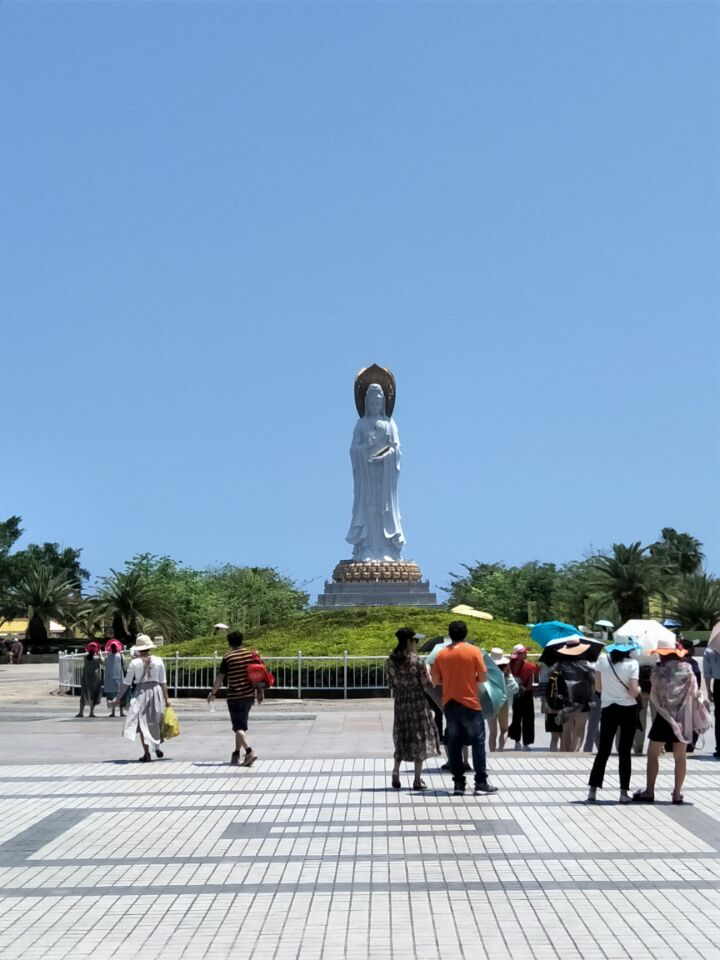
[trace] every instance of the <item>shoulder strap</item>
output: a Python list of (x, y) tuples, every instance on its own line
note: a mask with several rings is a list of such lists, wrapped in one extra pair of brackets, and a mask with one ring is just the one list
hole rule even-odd
[(624, 682), (619, 676), (611, 659), (608, 656), (608, 662), (615, 676), (618, 681), (629, 693), (630, 689), (629, 685)]

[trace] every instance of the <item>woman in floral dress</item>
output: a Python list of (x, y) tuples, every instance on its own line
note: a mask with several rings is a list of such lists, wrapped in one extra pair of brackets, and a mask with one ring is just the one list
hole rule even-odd
[(417, 644), (418, 636), (412, 628), (402, 628), (396, 632), (397, 645), (388, 659), (387, 669), (389, 686), (394, 695), (394, 723), (393, 728), (394, 752), (394, 764), (392, 776), (392, 788), (400, 789), (400, 763), (406, 761), (414, 763), (414, 776), (413, 789), (422, 790), (427, 786), (421, 778), (422, 763), (430, 757), (440, 755), (437, 728), (425, 692), (433, 686), (425, 663), (417, 655)]

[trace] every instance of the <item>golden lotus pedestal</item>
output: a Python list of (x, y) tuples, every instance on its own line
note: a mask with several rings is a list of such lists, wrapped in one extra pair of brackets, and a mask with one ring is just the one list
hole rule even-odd
[(428, 581), (423, 581), (420, 567), (412, 561), (367, 561), (343, 560), (336, 565), (331, 583), (326, 581), (324, 591), (318, 598), (318, 607), (329, 608), (368, 606), (410, 606), (433, 607), (438, 606), (436, 595), (430, 592)]

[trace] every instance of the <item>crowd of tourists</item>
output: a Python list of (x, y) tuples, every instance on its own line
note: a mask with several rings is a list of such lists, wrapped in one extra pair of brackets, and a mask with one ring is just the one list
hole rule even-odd
[[(475, 794), (495, 793), (497, 788), (488, 781), (486, 756), (486, 726), (489, 751), (502, 750), (509, 738), (517, 750), (531, 749), (535, 739), (535, 692), (539, 695), (552, 750), (571, 752), (598, 748), (589, 777), (588, 802), (594, 802), (603, 785), (607, 764), (614, 744), (618, 755), (620, 802), (653, 803), (661, 753), (673, 754), (675, 775), (672, 803), (682, 804), (687, 752), (692, 751), (699, 736), (710, 728), (709, 704), (703, 700), (699, 670), (691, 643), (675, 643), (653, 651), (654, 663), (639, 665), (639, 645), (634, 641), (609, 643), (593, 664), (586, 659), (591, 646), (580, 637), (568, 639), (553, 650), (553, 664), (539, 667), (528, 660), (529, 649), (519, 643), (508, 658), (497, 648), (486, 655), (467, 640), (467, 625), (461, 620), (449, 624), (448, 637), (438, 642), (424, 659), (418, 652), (418, 641), (424, 638), (409, 627), (396, 631), (397, 644), (388, 661), (389, 684), (394, 695), (394, 765), (391, 778), (392, 788), (401, 788), (400, 769), (402, 762), (414, 763), (413, 790), (426, 789), (421, 775), (424, 762), (439, 755), (442, 742), (457, 797), (467, 790), (466, 775), (473, 770)], [(717, 706), (720, 701), (720, 654), (709, 648), (703, 658), (708, 699), (716, 704), (716, 758), (720, 758), (720, 735)], [(645, 787), (630, 794), (631, 754), (643, 752), (648, 708), (651, 716)], [(503, 678), (505, 696), (498, 701), (486, 695), (490, 672)]]

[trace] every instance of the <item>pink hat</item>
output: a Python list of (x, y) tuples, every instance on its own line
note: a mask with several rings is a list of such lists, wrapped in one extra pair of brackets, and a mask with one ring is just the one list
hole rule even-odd
[(124, 648), (122, 642), (118, 640), (113, 638), (108, 640), (105, 645), (105, 652), (121, 652)]
[(98, 643), (94, 641), (90, 641), (84, 648), (85, 652), (97, 654), (100, 650), (100, 647)]

